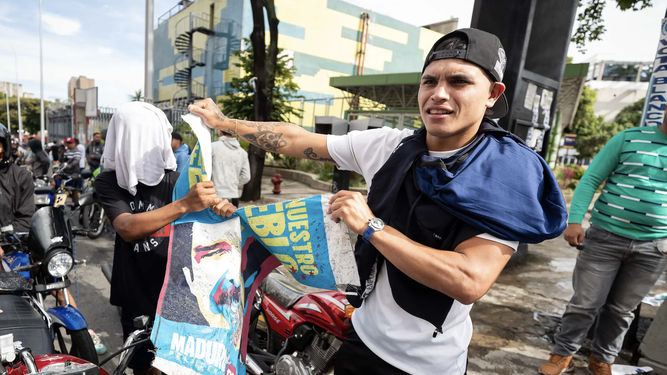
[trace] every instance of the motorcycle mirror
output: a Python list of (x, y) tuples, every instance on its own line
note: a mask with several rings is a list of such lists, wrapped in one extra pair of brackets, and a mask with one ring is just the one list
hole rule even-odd
[(142, 329), (149, 325), (150, 319), (147, 315), (143, 315), (138, 317), (134, 318), (133, 323), (135, 328), (138, 329)]

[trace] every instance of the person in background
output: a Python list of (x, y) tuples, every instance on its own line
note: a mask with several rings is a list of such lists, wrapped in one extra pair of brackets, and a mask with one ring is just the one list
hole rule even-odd
[(220, 137), (218, 141), (212, 143), (212, 163), (213, 161), (211, 180), (213, 181), (217, 195), (222, 198), (231, 201), (234, 206), (239, 206), (238, 191), (238, 187), (246, 184), (251, 178), (248, 156), (247, 152), (241, 147), (237, 139), (219, 130)]
[[(563, 315), (561, 331), (555, 338), (556, 344), (548, 362), (540, 366), (539, 373), (543, 375), (556, 375), (573, 370), (572, 359), (583, 343), (597, 316), (592, 352), (588, 368), (595, 375), (612, 375), (611, 367), (622, 346), (627, 331), (634, 317), (633, 311), (656, 282), (667, 266), (667, 144), (667, 121), (659, 126), (628, 129), (615, 135), (596, 156), (581, 179), (573, 196), (567, 228), (564, 233), (565, 240), (572, 246), (584, 246), (577, 258), (573, 275), (574, 294)], [(601, 194), (595, 202), (590, 221), (591, 225), (585, 233), (581, 224), (597, 188), (605, 181)]]
[(102, 138), (101, 133), (97, 132), (93, 134), (93, 139), (90, 143), (86, 149), (86, 158), (91, 171), (95, 171), (100, 165), (101, 158), (104, 150), (104, 146), (102, 142), (101, 143)]
[(172, 135), (171, 147), (177, 162), (177, 172), (181, 173), (189, 162), (189, 148), (187, 144), (183, 143), (183, 139), (181, 135), (177, 132), (173, 132)]
[(51, 162), (46, 152), (42, 149), (42, 145), (40, 140), (35, 138), (31, 138), (28, 143), (32, 153), (29, 163), (32, 167), (33, 176), (37, 177), (50, 176), (51, 174)]
[(64, 141), (67, 148), (62, 157), (61, 164), (65, 165), (63, 171), (66, 176), (72, 179), (66, 183), (66, 186), (73, 188), (71, 195), (74, 209), (78, 206), (78, 200), (79, 190), (75, 190), (81, 188), (81, 181), (80, 174), (81, 170), (80, 165), (80, 161), (83, 156), (76, 145), (75, 139), (71, 137), (67, 137)]
[[(11, 135), (5, 126), (0, 123), (0, 232), (8, 232), (12, 233), (21, 232), (28, 232), (30, 228), (30, 222), (35, 210), (34, 199), (34, 185), (31, 177), (30, 172), (12, 162), (11, 157)], [(4, 252), (0, 247), (0, 258)]]
[[(200, 182), (193, 186), (187, 196), (172, 202), (173, 190), (179, 175), (171, 143), (172, 126), (162, 111), (151, 104), (140, 102), (131, 102), (120, 107), (111, 119), (104, 152), (105, 171), (99, 174), (95, 182), (95, 192), (116, 232), (110, 302), (122, 308), (121, 323), (125, 340), (134, 331), (133, 318), (143, 315), (154, 316), (166, 272), (169, 237), (163, 229), (188, 212), (195, 212), (211, 207), (216, 214), (228, 217), (237, 209), (229, 203), (216, 197), (212, 181)], [(161, 372), (150, 365), (155, 357), (153, 345), (149, 342), (137, 347), (129, 365), (136, 375), (157, 375)]]
[(80, 173), (86, 166), (86, 161), (85, 157), (86, 153), (86, 148), (79, 142), (78, 138), (74, 138), (75, 143), (77, 149), (81, 156), (81, 157), (79, 161)]

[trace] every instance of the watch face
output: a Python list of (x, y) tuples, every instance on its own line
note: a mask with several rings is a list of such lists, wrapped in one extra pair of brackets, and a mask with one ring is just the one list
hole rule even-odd
[(383, 220), (377, 217), (375, 218), (370, 219), (369, 225), (374, 229), (377, 230), (381, 230), (384, 228), (385, 224)]

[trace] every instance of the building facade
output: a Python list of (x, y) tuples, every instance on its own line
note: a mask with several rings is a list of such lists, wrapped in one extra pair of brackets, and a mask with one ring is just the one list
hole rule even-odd
[[(429, 29), (408, 24), (340, 0), (276, 0), (275, 4), (279, 25), (278, 45), (292, 58), (296, 70), (295, 81), (300, 87), (300, 93), (305, 99), (294, 104), (304, 110), (305, 127), (315, 114), (322, 115), (326, 113), (338, 116), (349, 106), (340, 90), (329, 86), (330, 77), (355, 75), (362, 71), (364, 75), (421, 71), (423, 62), (431, 46), (442, 34)], [(182, 1), (159, 19), (154, 35), (154, 101), (159, 105), (171, 105), (180, 98), (186, 98), (189, 84), (192, 100), (202, 97), (218, 98), (226, 93), (233, 78), (242, 74), (231, 54), (242, 47), (242, 38), (249, 38), (253, 28), (252, 13), (249, 0), (199, 0), (194, 2)], [(359, 60), (359, 51), (364, 51), (363, 58)], [(266, 30), (267, 43), (269, 38), (267, 25)]]
[(632, 104), (646, 96), (654, 60), (651, 56), (611, 55), (596, 55), (584, 61), (590, 65), (588, 72), (586, 85), (597, 92), (597, 99), (594, 104), (595, 116), (603, 115), (607, 122), (612, 122), (618, 113), (625, 107)]
[(3, 95), (8, 95), (8, 97), (24, 97), (23, 94), (22, 84), (13, 83), (6, 81), (1, 81), (0, 84), (0, 93), (5, 94)]

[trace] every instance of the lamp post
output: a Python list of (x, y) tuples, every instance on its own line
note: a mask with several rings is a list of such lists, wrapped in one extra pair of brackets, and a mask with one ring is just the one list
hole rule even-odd
[(16, 74), (17, 96), (18, 121), (18, 127), (19, 137), (22, 141), (23, 131), (23, 129), (21, 113), (21, 105), (20, 98), (21, 94), (19, 94), (18, 89), (19, 84), (18, 73), (18, 69), (17, 56), (15, 52), (15, 60)]
[(40, 55), (40, 135), (42, 146), (44, 145), (44, 141), (45, 137), (44, 134), (45, 130), (44, 107), (44, 101), (43, 78), (43, 68), (42, 45), (42, 0), (39, 0), (39, 33)]
[(146, 17), (145, 40), (145, 71), (144, 94), (144, 101), (151, 103), (153, 102), (153, 38), (153, 0), (146, 0)]

